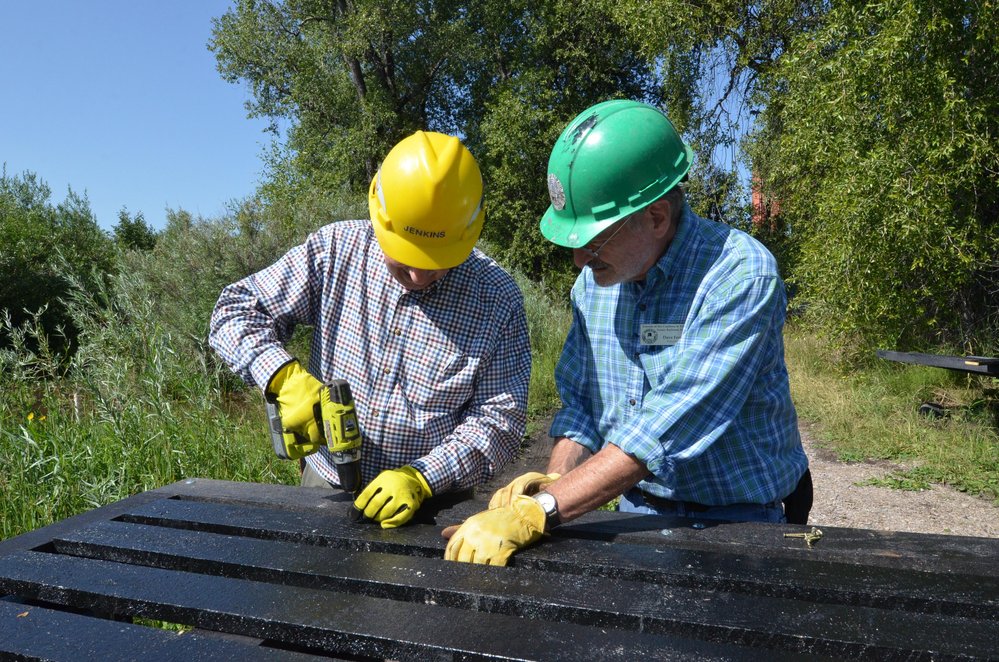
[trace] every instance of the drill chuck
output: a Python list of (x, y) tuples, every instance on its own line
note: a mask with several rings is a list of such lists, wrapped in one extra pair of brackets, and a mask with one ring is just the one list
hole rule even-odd
[(360, 491), (361, 485), (360, 460), (338, 461), (335, 455), (333, 459), (335, 465), (340, 485), (347, 492), (356, 496)]

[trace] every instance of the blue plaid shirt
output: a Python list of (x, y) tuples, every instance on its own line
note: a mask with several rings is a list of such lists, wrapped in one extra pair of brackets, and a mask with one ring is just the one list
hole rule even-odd
[[(713, 505), (771, 502), (790, 493), (807, 467), (789, 389), (782, 338), (786, 299), (774, 258), (762, 245), (741, 231), (700, 218), (685, 208), (672, 243), (642, 281), (607, 287), (596, 286), (589, 268), (583, 268), (572, 290), (573, 322), (556, 370), (556, 380), (564, 406), (551, 425), (552, 437), (568, 437), (595, 453), (609, 442), (646, 465), (652, 475), (637, 485), (641, 490), (664, 498)], [(650, 332), (653, 323), (680, 335), (674, 344), (642, 344), (642, 331)]]
[[(274, 372), (292, 357), (283, 347), (297, 323), (314, 326), (308, 370), (322, 382), (341, 377), (350, 383), (363, 436), (362, 477), (366, 483), (381, 471), (410, 464), (424, 475), (435, 494), (470, 487), (485, 481), (513, 457), (524, 433), (531, 356), (522, 295), (510, 275), (478, 250), (426, 290), (409, 293), (389, 274), (369, 221), (342, 221), (322, 228), (269, 267), (224, 289), (211, 318), (210, 343), (228, 364), (247, 382), (265, 387)], [(326, 448), (306, 460), (324, 478), (336, 484), (336, 471)]]

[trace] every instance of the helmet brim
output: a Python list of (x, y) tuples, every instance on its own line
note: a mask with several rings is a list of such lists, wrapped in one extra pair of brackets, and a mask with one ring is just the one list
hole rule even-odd
[(589, 243), (598, 235), (620, 219), (616, 218), (603, 221), (588, 221), (584, 222), (579, 219), (562, 216), (551, 204), (542, 217), (540, 223), (540, 230), (543, 236), (549, 241), (560, 246), (573, 249), (582, 247)]

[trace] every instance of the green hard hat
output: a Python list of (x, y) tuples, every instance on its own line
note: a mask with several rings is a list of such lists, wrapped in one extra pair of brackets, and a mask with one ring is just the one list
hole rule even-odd
[(570, 248), (583, 247), (608, 226), (656, 201), (683, 179), (692, 164), (693, 152), (680, 138), (672, 124), (661, 111), (651, 105), (629, 100), (611, 100), (594, 105), (577, 116), (565, 129), (556, 142), (549, 159), (547, 180), (551, 204), (540, 221), (540, 231), (550, 242)]

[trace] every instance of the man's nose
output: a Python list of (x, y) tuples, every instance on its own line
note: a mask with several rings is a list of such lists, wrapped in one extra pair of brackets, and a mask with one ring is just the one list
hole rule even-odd
[(425, 270), (410, 268), (408, 272), (409, 277), (412, 282), (418, 285), (424, 285), (430, 282), (432, 279), (434, 272)]
[(583, 269), (587, 264), (593, 260), (595, 256), (588, 250), (576, 248), (578, 249), (573, 249), (574, 262), (578, 269)]

